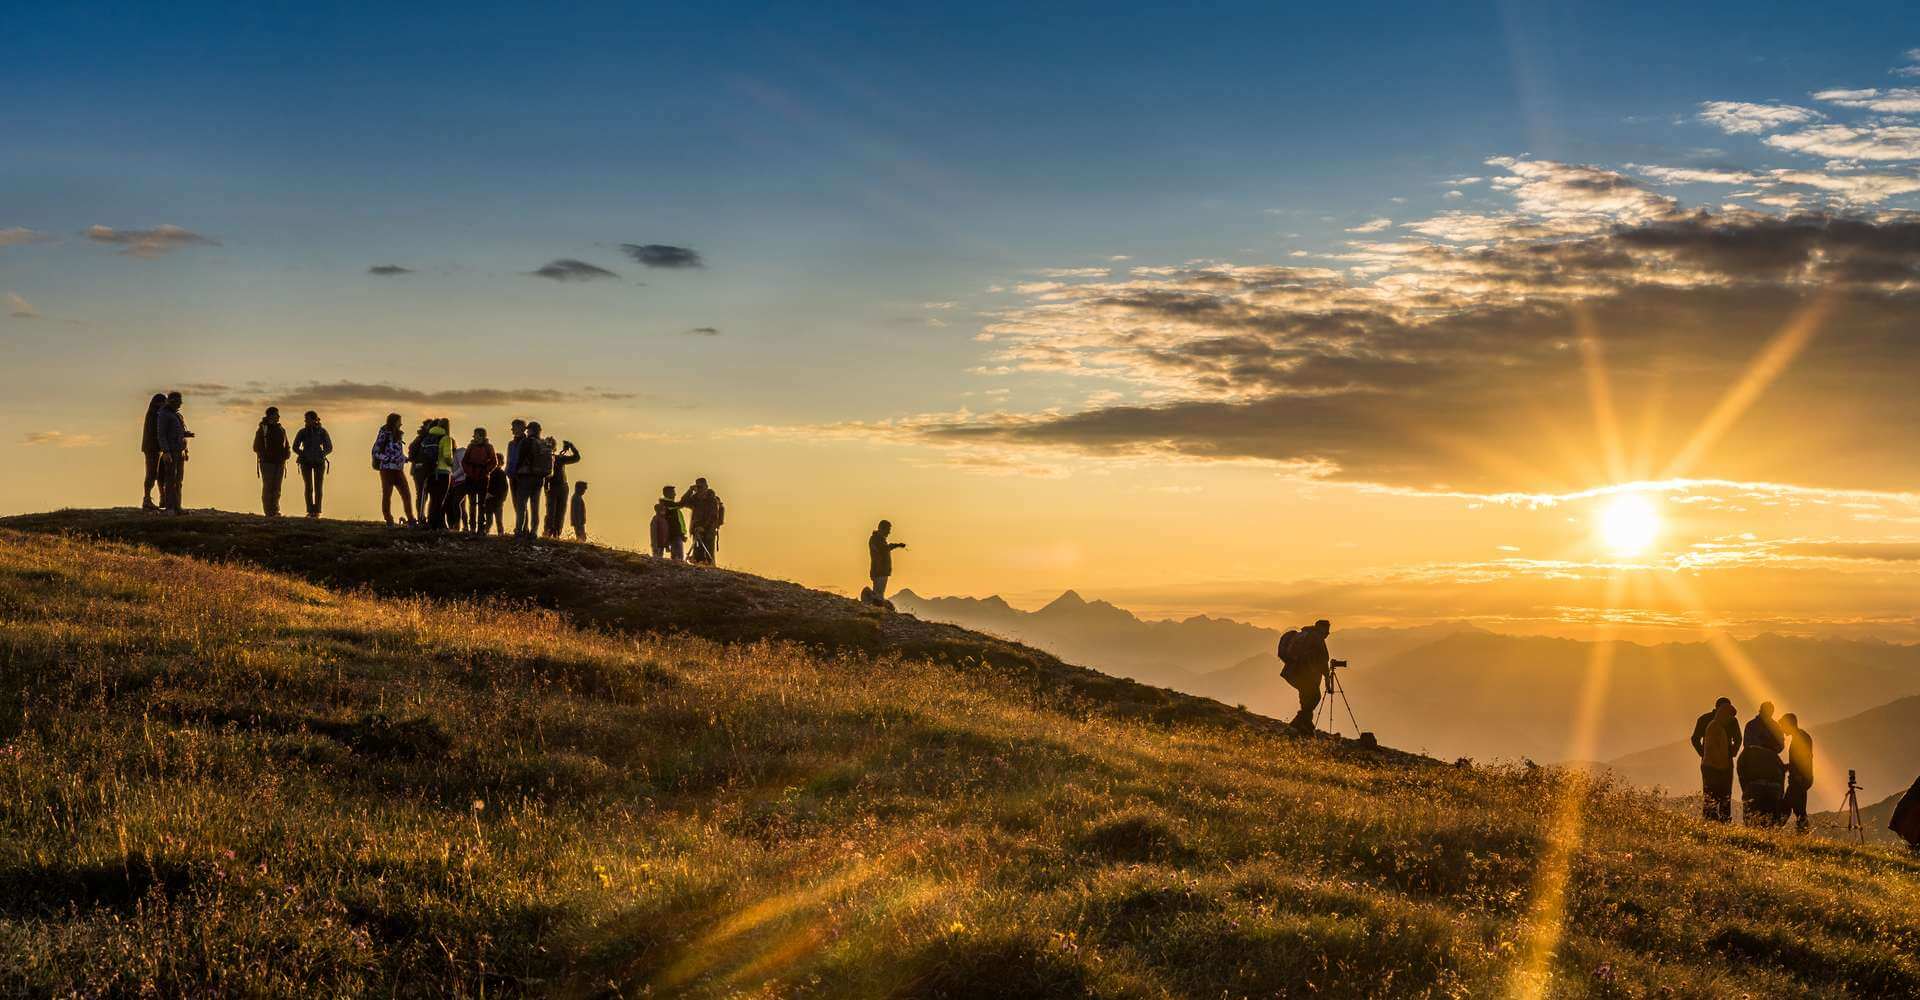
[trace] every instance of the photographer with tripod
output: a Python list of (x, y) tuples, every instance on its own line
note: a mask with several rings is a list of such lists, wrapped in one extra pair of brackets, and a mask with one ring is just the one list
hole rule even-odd
[(1314, 717), (1323, 695), (1323, 689), (1330, 694), (1333, 689), (1333, 670), (1345, 662), (1330, 659), (1326, 642), (1331, 630), (1329, 620), (1322, 619), (1309, 626), (1286, 633), (1280, 641), (1279, 654), (1283, 664), (1281, 676), (1299, 692), (1300, 708), (1290, 724), (1298, 732), (1312, 732), (1315, 728)]

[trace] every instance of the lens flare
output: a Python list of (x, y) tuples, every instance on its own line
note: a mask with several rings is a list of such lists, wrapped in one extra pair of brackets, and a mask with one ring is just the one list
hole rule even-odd
[(1627, 494), (1617, 498), (1607, 505), (1600, 516), (1599, 531), (1601, 539), (1608, 549), (1618, 555), (1631, 556), (1645, 552), (1658, 537), (1661, 525), (1661, 516), (1651, 500), (1641, 494)]

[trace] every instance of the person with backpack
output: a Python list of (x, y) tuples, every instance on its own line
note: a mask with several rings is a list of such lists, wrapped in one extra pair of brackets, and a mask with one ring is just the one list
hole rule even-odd
[(724, 504), (704, 477), (700, 477), (683, 495), (685, 503), (691, 512), (691, 551), (689, 557), (690, 562), (713, 566), (717, 560), (717, 532), (724, 522)]
[(499, 463), (499, 456), (490, 442), (485, 428), (476, 427), (461, 459), (465, 485), (464, 492), (467, 504), (469, 526), (478, 533), (485, 534), (487, 530), (487, 516), (490, 511), (488, 492), (492, 473)]
[(687, 532), (681, 511), (684, 506), (675, 496), (675, 486), (663, 486), (661, 499), (654, 505), (654, 515), (650, 523), (650, 542), (654, 558), (661, 558), (670, 554), (673, 561), (682, 562), (685, 557), (684, 546)]
[(517, 456), (518, 461), (512, 472), (523, 496), (526, 513), (524, 520), (517, 519), (516, 536), (531, 538), (537, 535), (542, 524), (540, 509), (546, 481), (553, 468), (552, 454), (541, 436), (541, 425), (536, 421), (529, 421), (525, 428), (525, 435), (520, 441)]
[(1722, 697), (1717, 700), (1713, 709), (1697, 719), (1690, 741), (1700, 760), (1702, 780), (1702, 818), (1710, 822), (1729, 823), (1732, 817), (1732, 794), (1735, 761), (1741, 749), (1742, 738), (1735, 708), (1729, 698)]
[(408, 448), (408, 468), (414, 485), (415, 507), (420, 527), (427, 527), (426, 521), (431, 483), (434, 467), (437, 462), (438, 442), (430, 432), (435, 424), (434, 418), (425, 418), (421, 422)]
[(1780, 818), (1783, 823), (1789, 813), (1794, 817), (1797, 832), (1806, 833), (1811, 826), (1808, 811), (1808, 796), (1814, 781), (1813, 746), (1810, 734), (1800, 727), (1796, 714), (1788, 713), (1780, 717), (1782, 728), (1789, 738), (1785, 793)]
[(551, 471), (546, 481), (546, 493), (547, 511), (543, 535), (549, 538), (560, 538), (568, 510), (568, 478), (566, 470), (568, 466), (578, 462), (582, 456), (571, 441), (563, 441), (558, 451), (554, 450), (554, 439), (548, 437), (543, 444), (552, 455)]
[(158, 420), (167, 403), (167, 396), (163, 393), (157, 393), (152, 396), (144, 418), (141, 439), (141, 451), (143, 455), (145, 470), (142, 510), (153, 511), (160, 509), (153, 499), (154, 488), (161, 483), (161, 451), (158, 435)]
[(329, 434), (321, 424), (319, 415), (310, 409), (304, 415), (304, 425), (294, 438), (292, 449), (297, 457), (303, 479), (308, 518), (317, 518), (321, 516), (325, 475), (328, 467), (328, 457), (333, 447)]
[(279, 517), (285, 466), (292, 454), (285, 428), (281, 423), (277, 407), (268, 406), (257, 428), (253, 443), (258, 475), (262, 485), (263, 514), (268, 517)]
[(176, 515), (184, 515), (183, 498), (184, 470), (188, 457), (188, 441), (195, 436), (188, 428), (181, 413), (183, 398), (177, 390), (168, 393), (164, 406), (156, 417), (156, 441), (160, 450), (159, 471), (161, 486), (160, 509)]
[(1785, 788), (1785, 768), (1779, 755), (1785, 748), (1784, 732), (1774, 716), (1774, 703), (1764, 702), (1745, 728), (1742, 748), (1736, 762), (1742, 797), (1743, 821), (1747, 826), (1772, 826), (1780, 818)]
[(1312, 625), (1288, 632), (1282, 636), (1278, 652), (1282, 663), (1281, 677), (1295, 688), (1299, 696), (1299, 710), (1289, 724), (1297, 732), (1311, 732), (1314, 728), (1314, 715), (1322, 698), (1322, 688), (1328, 681), (1332, 661), (1325, 641), (1330, 634), (1330, 621), (1321, 618)]
[(907, 548), (907, 543), (890, 541), (891, 521), (882, 519), (869, 537), (870, 575), (872, 596), (877, 603), (886, 601), (887, 586), (893, 572), (892, 555), (894, 550)]
[(489, 474), (487, 493), (488, 512), (481, 529), (483, 534), (490, 528), (496, 536), (504, 533), (504, 507), (510, 492), (510, 478), (502, 464), (497, 462)]
[(401, 414), (390, 413), (375, 438), (371, 452), (372, 466), (378, 473), (381, 485), (381, 507), (384, 520), (390, 526), (395, 524), (391, 509), (391, 499), (396, 490), (401, 496), (406, 525), (412, 526), (417, 523), (412, 493), (409, 488), (407, 474), (408, 456)]
[(523, 482), (517, 478), (520, 456), (520, 450), (525, 438), (526, 420), (515, 418), (510, 423), (511, 437), (506, 447), (504, 469), (508, 476), (509, 487), (515, 510), (515, 523), (514, 534), (517, 538), (524, 532), (526, 514)]
[(435, 418), (430, 423), (427, 434), (433, 459), (432, 472), (428, 487), (429, 506), (426, 521), (428, 530), (438, 531), (446, 529), (450, 522), (448, 504), (448, 495), (450, 490), (454, 448), (450, 432), (450, 422), (445, 418)]
[(1920, 779), (1916, 779), (1914, 783), (1897, 804), (1889, 820), (1889, 828), (1907, 842), (1910, 850), (1916, 857), (1920, 857)]
[(586, 508), (585, 495), (588, 485), (586, 481), (579, 481), (574, 484), (574, 491), (571, 499), (570, 514), (571, 524), (576, 541), (583, 542), (587, 541), (586, 526)]

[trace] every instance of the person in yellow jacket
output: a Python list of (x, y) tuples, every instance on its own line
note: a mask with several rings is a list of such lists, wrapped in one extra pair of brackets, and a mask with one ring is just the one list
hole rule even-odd
[(435, 463), (428, 487), (429, 504), (426, 525), (429, 530), (441, 530), (447, 527), (450, 510), (446, 502), (454, 463), (454, 445), (450, 431), (450, 421), (446, 418), (438, 418), (428, 430), (429, 446), (435, 456)]

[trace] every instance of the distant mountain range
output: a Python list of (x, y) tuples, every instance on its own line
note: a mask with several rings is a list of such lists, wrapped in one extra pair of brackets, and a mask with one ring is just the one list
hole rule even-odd
[[(1822, 776), (1815, 793), (1844, 782), (1844, 767), (1854, 766), (1881, 788), (1911, 782), (1920, 754), (1900, 733), (1920, 741), (1920, 703), (1888, 704), (1920, 693), (1920, 647), (1879, 642), (1763, 636), (1735, 643), (1746, 666), (1730, 666), (1705, 642), (1647, 645), (1501, 635), (1458, 622), (1402, 629), (1341, 629), (1338, 622), (1329, 644), (1333, 654), (1354, 664), (1340, 676), (1359, 723), (1393, 745), (1448, 758), (1610, 761), (1630, 780), (1688, 789), (1697, 778), (1695, 757), (1684, 743), (1695, 718), (1723, 694), (1734, 698), (1745, 718), (1763, 698), (1808, 720), (1818, 747), (1841, 773)], [(907, 591), (894, 597), (900, 610), (1021, 641), (1078, 664), (1286, 718), (1297, 708), (1297, 694), (1278, 677), (1277, 630), (1202, 615), (1179, 621), (1145, 621), (1105, 601), (1089, 601), (1070, 591), (1037, 611), (1019, 611), (1000, 598), (924, 598)], [(1588, 746), (1574, 746), (1574, 720), (1591, 697), (1598, 724)], [(1345, 706), (1335, 705), (1337, 720), (1348, 731)]]
[[(1837, 810), (1844, 795), (1846, 769), (1857, 770), (1867, 798), (1877, 799), (1893, 792), (1903, 792), (1920, 772), (1920, 695), (1900, 699), (1859, 714), (1826, 723), (1800, 715), (1814, 741), (1817, 765), (1826, 773), (1817, 773), (1808, 801), (1814, 810)], [(1698, 787), (1699, 777), (1697, 760), (1685, 738), (1611, 761), (1605, 766), (1619, 777), (1640, 785), (1662, 785), (1680, 792)]]

